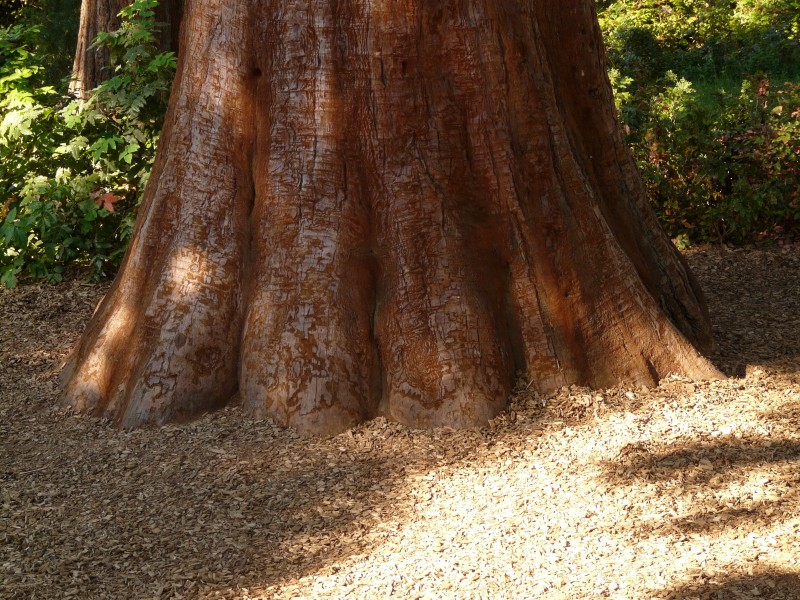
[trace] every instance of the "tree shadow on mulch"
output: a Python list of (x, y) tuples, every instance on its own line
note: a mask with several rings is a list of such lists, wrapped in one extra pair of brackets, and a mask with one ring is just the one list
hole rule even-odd
[[(57, 597), (73, 590), (81, 597), (136, 597), (229, 595), (242, 588), (265, 588), (319, 571), (349, 557), (370, 553), (393, 523), (408, 519), (413, 510), (402, 489), (411, 473), (429, 470), (444, 462), (424, 446), (426, 437), (374, 449), (360, 448), (361, 441), (408, 435), (390, 423), (382, 433), (375, 426), (330, 440), (302, 440), (268, 425), (252, 422), (232, 408), (192, 424), (123, 434), (92, 421), (44, 415), (43, 407), (55, 401), (46, 381), (31, 385), (19, 378), (14, 398), (0, 393), (0, 521), (9, 525), (0, 535), (5, 560), (0, 565), (0, 597)], [(730, 374), (740, 374), (746, 365), (766, 363), (800, 354), (800, 260), (763, 256), (736, 262), (726, 254), (691, 257), (709, 299), (718, 341), (717, 364)], [(709, 444), (684, 448), (632, 447), (608, 471), (621, 485), (635, 479), (662, 481), (684, 477), (699, 485), (724, 487), (745, 470), (767, 465), (780, 469), (788, 487), (776, 498), (755, 499), (743, 507), (704, 505), (703, 511), (668, 524), (688, 532), (710, 531), (746, 520), (778, 518), (797, 501), (799, 445), (791, 438), (751, 442), (722, 437)], [(72, 297), (53, 291), (50, 304), (42, 304), (43, 287), (14, 295), (13, 314), (30, 341), (1, 333), (18, 348), (0, 361), (18, 379), (26, 368), (36, 377), (56, 369), (57, 346), (70, 347), (64, 336), (76, 336), (91, 311), (97, 291), (75, 284)], [(671, 591), (675, 598), (734, 597), (737, 590), (767, 582), (759, 576)], [(592, 394), (581, 392), (563, 410), (578, 419), (592, 417)], [(446, 459), (467, 463), (485, 442), (483, 434), (476, 434), (465, 455)], [(567, 418), (553, 405), (544, 413), (528, 413), (547, 427), (546, 418)], [(63, 312), (78, 301), (84, 306), (62, 332)], [(529, 437), (531, 424), (521, 426)], [(499, 420), (514, 420), (513, 412)]]
[(690, 253), (687, 257), (693, 272), (700, 282), (708, 303), (713, 325), (716, 348), (710, 359), (728, 376), (743, 376), (748, 365), (767, 365), (791, 357), (800, 357), (800, 252), (789, 252), (709, 249)]
[[(796, 518), (800, 497), (800, 443), (793, 434), (778, 427), (768, 438), (722, 436), (711, 441), (688, 444), (676, 448), (656, 441), (626, 445), (614, 460), (604, 464), (607, 479), (618, 486), (657, 485), (661, 495), (692, 496), (693, 511), (669, 518), (644, 518), (636, 535), (640, 539), (656, 535), (703, 536), (712, 539), (727, 532), (751, 532), (768, 531), (777, 524)], [(735, 573), (710, 578), (702, 574), (691, 583), (661, 591), (656, 597), (672, 600), (704, 599), (767, 598), (771, 600), (800, 599), (800, 574), (765, 570), (762, 565), (754, 576)], [(763, 414), (766, 421), (774, 417), (777, 425), (777, 415)], [(745, 565), (736, 570), (747, 570)]]
[(671, 482), (680, 484), (683, 489), (695, 487), (701, 488), (706, 492), (723, 491), (755, 470), (762, 472), (765, 483), (771, 484), (770, 489), (758, 490), (755, 495), (740, 499), (739, 506), (717, 500), (703, 502), (699, 511), (658, 524), (654, 529), (642, 531), (643, 536), (653, 534), (661, 530), (677, 530), (687, 534), (706, 534), (757, 522), (765, 525), (795, 516), (796, 507), (800, 501), (800, 442), (793, 439), (743, 440), (732, 437), (724, 437), (707, 444), (690, 444), (677, 449), (658, 447), (654, 444), (638, 444), (626, 446), (620, 453), (616, 461), (605, 465), (607, 476), (614, 483), (625, 485), (637, 482), (648, 483)]
[[(248, 588), (262, 588), (301, 577), (352, 555), (370, 551), (374, 527), (404, 515), (405, 506), (393, 500), (393, 492), (406, 475), (381, 452), (359, 455), (274, 432), (268, 424), (256, 424), (266, 439), (260, 444), (256, 436), (243, 437), (219, 427), (219, 415), (209, 428), (169, 428), (159, 440), (152, 432), (125, 434), (87, 421), (84, 440), (74, 431), (62, 447), (39, 448), (16, 444), (13, 457), (0, 467), (4, 519), (10, 525), (1, 539), (7, 563), (16, 565), (16, 572), (0, 569), (0, 597), (54, 597), (70, 591), (81, 597), (201, 597)], [(231, 410), (230, 421), (241, 424), (242, 416)], [(205, 439), (220, 433), (230, 433), (225, 439)]]
[[(370, 552), (393, 519), (402, 519), (408, 506), (394, 494), (413, 470), (413, 459), (404, 464), (387, 448), (363, 448), (359, 431), (330, 440), (307, 440), (269, 424), (247, 418), (235, 406), (188, 424), (123, 432), (91, 419), (66, 417), (59, 408), (55, 380), (59, 364), (79, 334), (104, 288), (75, 281), (56, 287), (40, 284), (1, 294), (0, 311), (14, 315), (13, 327), (0, 330), (0, 510), (0, 597), (159, 597), (229, 595), (242, 588), (261, 588), (298, 578), (356, 554)], [(390, 438), (399, 429), (386, 423), (384, 438)]]
[(792, 573), (767, 571), (749, 576), (735, 576), (719, 581), (714, 580), (702, 583), (690, 584), (671, 590), (666, 590), (663, 597), (667, 600), (725, 600), (749, 598), (762, 598), (772, 600), (797, 600), (800, 596), (800, 576)]
[[(763, 413), (758, 417), (772, 434), (739, 438), (731, 435), (717, 437), (708, 441), (674, 447), (654, 441), (626, 446), (615, 459), (605, 464), (606, 478), (615, 485), (657, 484), (665, 495), (672, 489), (682, 494), (695, 488), (705, 498), (694, 502), (693, 512), (661, 520), (643, 522), (639, 536), (673, 534), (713, 536), (730, 531), (768, 529), (777, 523), (795, 518), (800, 498), (800, 445), (794, 431), (786, 431), (787, 423), (796, 423), (800, 408), (789, 397), (779, 413)], [(722, 251), (713, 249), (691, 253), (687, 258), (706, 295), (714, 329), (716, 348), (710, 359), (728, 376), (740, 377), (757, 368), (763, 368), (763, 377), (779, 376), (787, 391), (800, 382), (800, 254), (751, 251)], [(715, 578), (701, 577), (690, 583), (662, 591), (658, 596), (672, 600), (749, 598), (800, 599), (800, 574), (765, 570), (752, 575), (731, 574)], [(743, 484), (748, 492), (731, 497), (730, 490)], [(631, 410), (647, 412), (647, 405), (632, 405)], [(687, 386), (686, 394), (692, 394), (693, 382), (673, 384)]]

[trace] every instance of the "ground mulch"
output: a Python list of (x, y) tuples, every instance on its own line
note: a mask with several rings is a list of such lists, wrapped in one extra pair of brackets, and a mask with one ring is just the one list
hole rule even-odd
[(564, 598), (800, 598), (800, 252), (707, 249), (687, 256), (707, 294), (718, 342), (713, 359), (731, 378), (709, 382), (670, 377), (656, 389), (565, 390), (545, 399), (521, 390), (508, 412), (480, 431), (415, 431), (380, 419), (329, 440), (307, 440), (230, 407), (187, 424), (124, 433), (91, 418), (74, 417), (58, 406), (55, 376), (106, 287), (76, 280), (58, 286), (28, 285), (0, 294), (0, 598)]

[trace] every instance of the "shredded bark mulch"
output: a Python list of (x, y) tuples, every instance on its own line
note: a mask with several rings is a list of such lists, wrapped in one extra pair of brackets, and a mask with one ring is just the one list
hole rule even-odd
[(56, 373), (107, 286), (73, 281), (58, 286), (28, 285), (0, 294), (0, 598), (565, 598), (800, 598), (800, 252), (708, 249), (687, 256), (707, 293), (718, 342), (714, 360), (731, 378), (709, 382), (670, 377), (656, 389), (565, 389), (546, 399), (520, 389), (508, 412), (480, 431), (414, 431), (380, 419), (329, 440), (304, 439), (231, 407), (187, 424), (129, 432), (118, 431), (94, 419), (71, 416), (58, 405)]

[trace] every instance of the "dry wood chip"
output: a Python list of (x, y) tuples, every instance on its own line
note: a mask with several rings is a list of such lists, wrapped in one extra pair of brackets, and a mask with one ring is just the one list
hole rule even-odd
[(716, 363), (732, 377), (715, 383), (669, 377), (657, 388), (594, 390), (572, 387), (541, 398), (522, 381), (508, 411), (480, 431), (413, 431), (380, 418), (329, 440), (305, 440), (266, 421), (254, 421), (233, 406), (188, 424), (122, 433), (92, 419), (70, 416), (57, 406), (57, 370), (107, 286), (71, 281), (57, 287), (38, 284), (0, 291), (0, 309), (6, 320), (0, 338), (0, 598), (583, 598), (800, 598), (800, 255), (762, 250), (726, 251), (712, 248), (690, 253), (688, 259), (706, 290), (717, 336)]

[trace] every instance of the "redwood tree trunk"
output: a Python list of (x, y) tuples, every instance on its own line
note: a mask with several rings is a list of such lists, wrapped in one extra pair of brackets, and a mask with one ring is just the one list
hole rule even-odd
[[(106, 51), (90, 47), (98, 33), (113, 31), (119, 28), (120, 22), (117, 13), (130, 4), (132, 0), (82, 0), (77, 48), (75, 53), (70, 91), (75, 94), (84, 97), (87, 91), (92, 89), (111, 75), (107, 69), (109, 57)], [(183, 4), (183, 0), (160, 0), (156, 13), (156, 20), (164, 26), (157, 34), (161, 51), (172, 51), (177, 53)]]
[(106, 417), (125, 427), (185, 418), (239, 397), (245, 408), (306, 432), (332, 434), (378, 414), (415, 426), (475, 427), (503, 410), (517, 374), (524, 371), (542, 394), (572, 383), (603, 388), (621, 382), (652, 384), (670, 372), (704, 378), (718, 373), (695, 349), (711, 343), (710, 327), (701, 294), (685, 263), (657, 224), (616, 121), (592, 0), (195, 0), (187, 6), (177, 78), (158, 158), (123, 269), (92, 320), (65, 371), (67, 400), (76, 410)]

